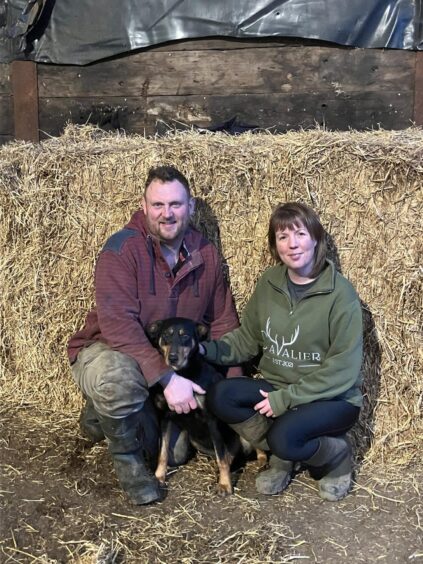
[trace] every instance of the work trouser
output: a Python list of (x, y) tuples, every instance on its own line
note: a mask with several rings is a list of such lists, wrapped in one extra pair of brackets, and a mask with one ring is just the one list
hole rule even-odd
[(126, 417), (142, 410), (149, 395), (148, 386), (136, 360), (123, 353), (112, 349), (102, 342), (96, 342), (80, 351), (76, 360), (71, 367), (74, 380), (84, 395), (92, 400), (95, 410), (99, 414), (107, 417), (118, 418)]
[[(101, 341), (80, 350), (75, 362), (71, 366), (72, 373), (74, 380), (84, 395), (92, 401), (95, 410), (100, 416), (117, 419), (128, 418), (135, 413), (142, 413), (141, 424), (144, 428), (147, 441), (152, 445), (160, 440), (159, 425), (156, 412), (149, 399), (149, 391), (147, 382), (141, 371), (137, 362), (130, 356), (112, 349)], [(183, 464), (189, 458), (191, 451), (187, 434), (174, 425), (169, 455), (169, 466)]]

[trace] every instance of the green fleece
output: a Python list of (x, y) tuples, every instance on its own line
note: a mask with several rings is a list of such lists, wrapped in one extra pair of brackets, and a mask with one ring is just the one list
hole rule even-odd
[(293, 303), (288, 290), (286, 266), (281, 264), (270, 268), (262, 275), (244, 311), (241, 327), (225, 335), (221, 339), (205, 343), (206, 357), (211, 362), (222, 365), (234, 365), (250, 360), (262, 351), (259, 369), (263, 377), (275, 387), (276, 391), (269, 393), (269, 402), (276, 417), (296, 406), (318, 400), (343, 399), (357, 406), (362, 406), (361, 381), (362, 345), (362, 315), (359, 299), (351, 283), (336, 270), (332, 262), (327, 261), (327, 265), (314, 284), (297, 303)]

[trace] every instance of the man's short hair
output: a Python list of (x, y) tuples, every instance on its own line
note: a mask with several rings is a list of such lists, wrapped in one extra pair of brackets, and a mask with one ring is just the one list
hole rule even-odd
[(191, 197), (191, 193), (189, 183), (187, 179), (179, 170), (172, 166), (168, 165), (163, 165), (161, 166), (153, 167), (149, 170), (144, 189), (144, 197), (146, 194), (146, 192), (151, 183), (155, 180), (158, 180), (162, 182), (171, 182), (175, 180), (179, 181), (184, 187), (187, 193), (188, 197)]

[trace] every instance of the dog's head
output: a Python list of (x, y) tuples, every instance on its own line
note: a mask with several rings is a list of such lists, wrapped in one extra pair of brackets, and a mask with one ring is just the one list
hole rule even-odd
[(176, 371), (180, 371), (188, 366), (190, 359), (197, 351), (199, 342), (206, 339), (208, 332), (208, 328), (204, 325), (185, 318), (175, 317), (154, 322), (148, 325), (145, 329), (147, 335), (154, 346), (159, 349), (163, 356), (167, 365)]

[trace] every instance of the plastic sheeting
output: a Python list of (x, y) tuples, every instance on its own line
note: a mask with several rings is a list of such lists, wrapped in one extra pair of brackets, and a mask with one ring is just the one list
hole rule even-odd
[(4, 62), (19, 58), (64, 64), (87, 64), (107, 57), (173, 40), (216, 36), (240, 38), (289, 37), (322, 40), (344, 45), (369, 48), (386, 48), (418, 50), (423, 49), (422, 0), (273, 0), (133, 0), (104, 0), (97, 2), (89, 0), (10, 0), (6, 4), (6, 14), (0, 16), (0, 60)]

